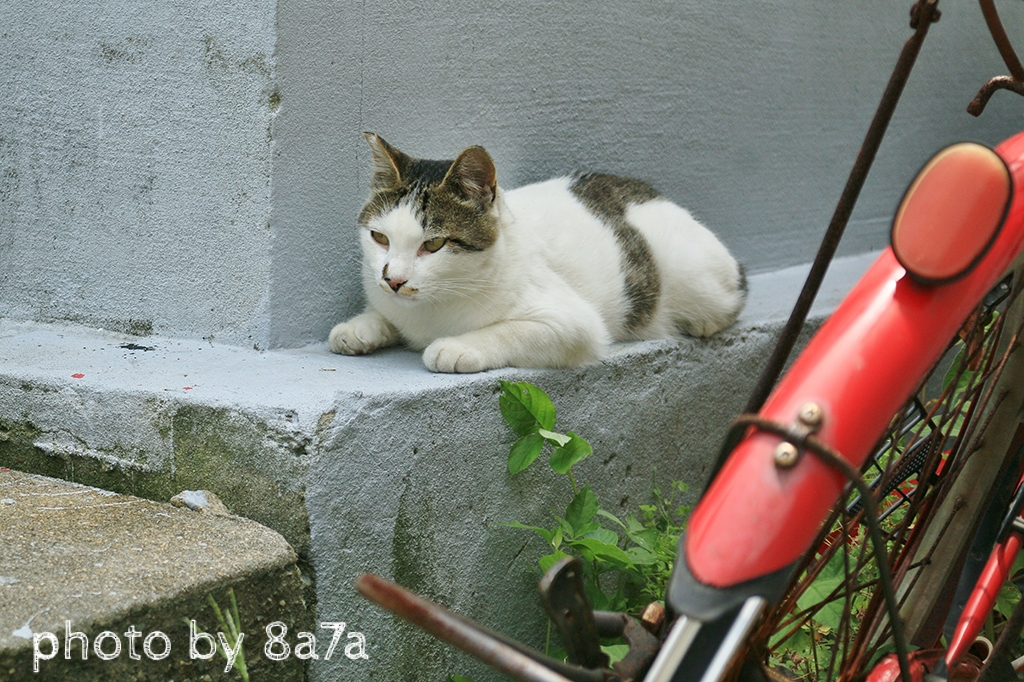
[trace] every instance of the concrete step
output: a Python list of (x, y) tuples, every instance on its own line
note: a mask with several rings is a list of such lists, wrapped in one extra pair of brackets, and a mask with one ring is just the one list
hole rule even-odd
[(222, 632), (232, 652), (238, 647), (215, 613), (214, 602), (224, 615), (231, 613), (233, 594), (240, 623), (242, 656), (251, 680), (304, 680), (304, 662), (292, 655), (279, 662), (268, 659), (262, 649), (268, 638), (265, 628), (274, 621), (286, 624), (291, 642), (299, 631), (311, 631), (295, 554), (282, 535), (248, 519), (215, 511), (198, 511), (5, 468), (0, 470), (0, 652), (0, 680), (136, 681), (244, 679), (220, 652), (208, 659), (212, 641), (200, 633), (219, 638)]
[[(0, 320), (0, 465), (160, 501), (184, 489), (212, 490), (234, 512), (276, 530), (297, 550), (299, 567), (315, 595), (319, 622), (343, 622), (366, 635), (369, 661), (338, 657), (309, 661), (310, 680), (443, 680), (452, 672), (489, 680), (489, 672), (363, 602), (351, 588), (358, 573), (369, 569), (533, 645), (543, 646), (544, 620), (536, 604), (535, 560), (541, 553), (530, 536), (499, 525), (503, 520), (546, 524), (550, 510), (567, 504), (565, 480), (540, 466), (510, 478), (505, 463), (514, 437), (498, 413), (498, 379), (532, 381), (550, 394), (558, 408), (557, 430), (573, 430), (591, 442), (596, 454), (577, 467), (577, 481), (590, 483), (606, 509), (624, 514), (649, 501), (652, 482), (686, 481), (695, 496), (728, 424), (743, 405), (803, 280), (806, 267), (751, 276), (749, 305), (737, 325), (712, 338), (656, 341), (619, 345), (600, 364), (559, 371), (508, 369), (461, 376), (431, 374), (416, 353), (397, 348), (359, 358), (329, 354), (324, 344), (300, 349), (261, 352), (197, 340), (129, 336), (99, 329)], [(834, 262), (811, 323), (819, 322), (875, 256), (867, 254)]]

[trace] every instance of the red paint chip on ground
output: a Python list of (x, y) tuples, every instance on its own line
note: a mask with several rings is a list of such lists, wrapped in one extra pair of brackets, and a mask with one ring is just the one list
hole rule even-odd
[(185, 386), (187, 387), (183, 387), (183, 391), (184, 390), (188, 391), (193, 389), (193, 387), (191, 386)]
[(73, 379), (74, 378), (79, 379), (84, 378), (85, 375), (81, 373), (76, 373), (71, 375)]

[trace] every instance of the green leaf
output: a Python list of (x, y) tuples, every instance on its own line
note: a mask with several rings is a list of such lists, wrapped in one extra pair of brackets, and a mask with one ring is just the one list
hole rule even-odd
[(508, 467), (510, 474), (515, 474), (524, 470), (540, 455), (545, 441), (537, 432), (530, 432), (518, 439), (509, 452)]
[(566, 537), (573, 538), (575, 537), (577, 533), (575, 528), (565, 519), (556, 515), (555, 517), (559, 524), (559, 527), (563, 532)]
[[(973, 379), (975, 372), (968, 368), (961, 373), (961, 367), (967, 359), (967, 352), (968, 348), (966, 344), (962, 342), (960, 344), (960, 350), (949, 367), (943, 379), (942, 388), (944, 392), (955, 379), (957, 383), (953, 391), (953, 396), (958, 396), (964, 392), (970, 384)], [(957, 374), (960, 374), (958, 381), (957, 379)]]
[(640, 547), (650, 551), (654, 551), (660, 534), (656, 528), (651, 528), (640, 531), (628, 533), (629, 539)]
[(599, 506), (596, 496), (587, 485), (577, 493), (566, 509), (566, 520), (570, 526), (574, 535), (582, 533), (581, 529), (592, 521), (598, 510)]
[(835, 598), (828, 602), (822, 603), (845, 579), (843, 559), (842, 553), (836, 553), (815, 580), (808, 586), (806, 590), (797, 601), (798, 607), (804, 609), (819, 606), (818, 610), (811, 617), (820, 624), (833, 630), (838, 627), (844, 615), (844, 601), (840, 598)]
[(550, 464), (552, 469), (558, 473), (566, 474), (572, 466), (583, 459), (592, 454), (592, 448), (589, 443), (572, 432), (565, 434), (571, 438), (565, 446), (555, 448), (550, 458)]
[(537, 433), (545, 439), (557, 446), (564, 446), (572, 440), (570, 436), (547, 430), (542, 428), (537, 430)]
[(615, 611), (619, 610), (616, 605), (614, 597), (611, 597), (598, 589), (588, 585), (587, 594), (593, 610), (600, 611)]
[(588, 551), (597, 559), (603, 560), (613, 564), (619, 567), (632, 568), (636, 568), (630, 557), (625, 552), (615, 545), (607, 543), (591, 538), (582, 538), (569, 542), (570, 545), (578, 549), (584, 549)]
[(655, 553), (642, 547), (632, 547), (626, 550), (626, 554), (630, 557), (634, 564), (639, 565), (652, 565), (658, 563), (659, 558)]
[(994, 609), (1008, 619), (1021, 598), (1021, 594), (1017, 588), (1011, 583), (1007, 582), (1002, 587), (996, 598)]
[(582, 533), (580, 537), (587, 538), (593, 538), (609, 544), (617, 544), (619, 540), (619, 536), (613, 531), (605, 528), (598, 527), (596, 528)]
[(557, 561), (570, 555), (558, 550), (550, 554), (543, 556), (538, 560), (538, 564), (541, 570), (545, 572), (549, 570)]
[(614, 645), (601, 645), (601, 649), (609, 658), (609, 665), (613, 665), (623, 659), (629, 652), (629, 644), (616, 644)]
[(538, 423), (542, 429), (549, 430), (554, 429), (555, 419), (555, 407), (547, 394), (537, 387), (525, 382), (514, 383), (499, 381), (501, 389), (499, 396), (499, 407), (504, 419), (518, 435), (525, 436), (531, 432)]
[(453, 675), (448, 678), (447, 682), (475, 682), (472, 678), (460, 675)]
[(534, 526), (525, 525), (519, 522), (505, 522), (500, 525), (513, 528), (533, 531), (537, 533), (549, 544), (553, 544), (553, 539), (552, 532), (546, 529)]
[(642, 531), (646, 528), (631, 512), (626, 518), (626, 528), (629, 533), (634, 533)]
[(598, 509), (597, 515), (601, 516), (615, 523), (624, 529), (628, 530), (627, 525), (621, 521), (618, 517), (602, 509)]
[(809, 652), (814, 645), (813, 641), (810, 635), (808, 625), (804, 626), (796, 630), (790, 638), (784, 638), (784, 635), (790, 630), (787, 628), (782, 628), (774, 633), (769, 645), (773, 648), (784, 642), (783, 649), (799, 652), (803, 654)]

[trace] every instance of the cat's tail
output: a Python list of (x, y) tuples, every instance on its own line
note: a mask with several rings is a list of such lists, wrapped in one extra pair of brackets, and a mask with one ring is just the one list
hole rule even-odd
[[(710, 336), (734, 324), (746, 303), (750, 285), (743, 264), (733, 261), (735, 268), (728, 268), (729, 272), (719, 272), (719, 278), (712, 277), (700, 287), (692, 287), (688, 296), (679, 301), (684, 304), (675, 313), (673, 321), (678, 332), (688, 336), (703, 337)], [(717, 281), (717, 287), (712, 283)]]

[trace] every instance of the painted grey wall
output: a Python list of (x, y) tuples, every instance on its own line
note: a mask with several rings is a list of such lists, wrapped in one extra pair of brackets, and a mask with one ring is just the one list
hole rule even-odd
[(275, 7), (273, 0), (226, 4), (208, 0), (175, 0), (146, 3), (68, 0), (27, 2), (0, 1), (0, 80), (5, 102), (0, 121), (0, 316), (41, 320), (68, 320), (121, 331), (221, 338), (240, 345), (267, 344), (266, 304), (270, 281), (270, 135)]
[[(908, 2), (823, 3), (809, 0), (758, 3), (649, 0), (621, 3), (383, 0), (371, 3), (264, 0), (227, 5), (204, 0), (157, 2), (43, 0), (31, 3), (0, 0), (0, 80), (6, 103), (0, 122), (0, 317), (49, 321), (68, 320), (123, 331), (201, 338), (250, 347), (295, 346), (325, 338), (330, 326), (362, 308), (353, 222), (367, 190), (369, 157), (360, 133), (369, 128), (416, 156), (451, 157), (468, 144), (484, 144), (497, 160), (500, 182), (509, 187), (580, 168), (646, 177), (705, 220), (755, 273), (810, 259), (908, 28)], [(950, 0), (928, 40), (843, 249), (848, 254), (881, 246), (888, 216), (907, 178), (939, 144), (965, 137), (993, 143), (1021, 126), (1022, 104), (1013, 95), (999, 94), (981, 122), (962, 111), (985, 78), (1003, 71), (974, 2)], [(1008, 2), (1003, 9), (1012, 34), (1024, 28), (1024, 5)]]
[[(369, 154), (359, 132), (370, 129), (412, 155), (449, 159), (467, 145), (483, 144), (497, 160), (499, 183), (510, 187), (583, 168), (645, 177), (708, 223), (753, 273), (811, 260), (903, 42), (909, 37), (907, 1), (875, 0), (856, 2), (648, 0), (639, 3), (458, 1), (282, 2), (279, 10), (278, 70), (283, 107), (275, 123), (274, 256), (271, 314), (273, 343), (286, 344), (326, 334), (332, 324), (362, 308), (357, 281), (354, 218), (368, 191)], [(943, 19), (933, 28), (842, 249), (845, 254), (880, 248), (885, 243), (889, 217), (912, 174), (941, 145), (964, 137), (995, 143), (1024, 123), (1024, 102), (1006, 93), (997, 96), (980, 122), (963, 111), (986, 78), (1004, 71), (975, 2), (943, 2)], [(1010, 31), (1024, 29), (1024, 4), (1002, 3)]]

